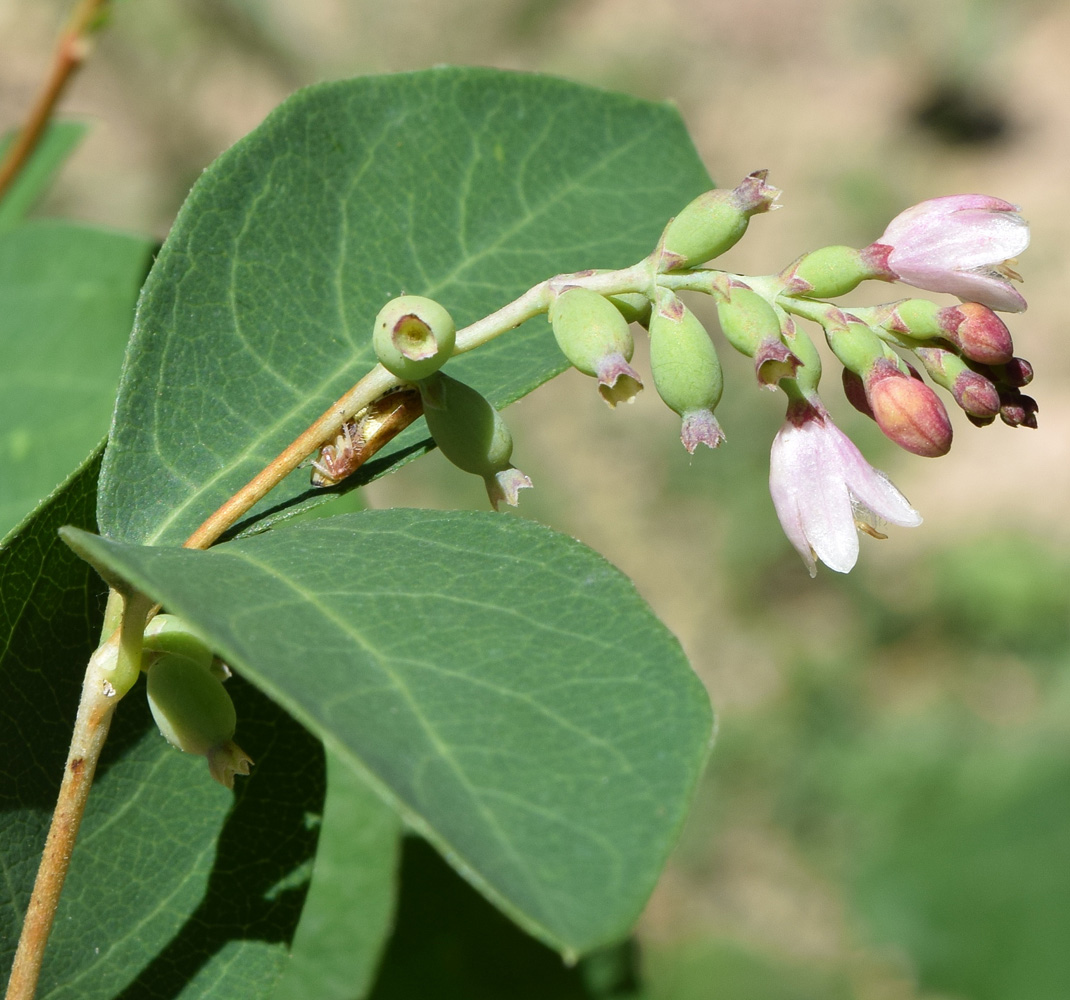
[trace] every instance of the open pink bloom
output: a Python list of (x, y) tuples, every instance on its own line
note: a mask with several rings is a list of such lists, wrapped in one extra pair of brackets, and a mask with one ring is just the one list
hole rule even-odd
[(1025, 311), (1026, 300), (1010, 283), (1019, 277), (1007, 264), (1029, 246), (1029, 226), (1017, 213), (1017, 206), (985, 195), (956, 195), (927, 200), (902, 212), (891, 221), (880, 239), (864, 252), (871, 258), (879, 259), (882, 251), (886, 252), (885, 266), (890, 276), (916, 287), (936, 292), (948, 292), (967, 302), (977, 302), (994, 309), (1015, 312)]
[(786, 422), (777, 434), (771, 447), (770, 492), (783, 530), (806, 563), (812, 577), (816, 575), (816, 559), (835, 571), (847, 573), (857, 561), (859, 546), (856, 524), (871, 526), (877, 518), (901, 526), (918, 526), (922, 519), (884, 474), (870, 466), (847, 436), (837, 428), (821, 405), (794, 401), (789, 406)]

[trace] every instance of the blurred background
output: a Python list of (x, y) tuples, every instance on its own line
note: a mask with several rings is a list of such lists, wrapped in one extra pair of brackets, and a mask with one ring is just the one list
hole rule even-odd
[[(584, 377), (567, 374), (509, 410), (518, 464), (536, 481), (520, 511), (584, 540), (626, 572), (685, 647), (719, 714), (719, 738), (689, 826), (639, 926), (642, 961), (654, 1000), (1063, 1000), (1070, 995), (1070, 549), (1070, 354), (1057, 304), (1066, 279), (1070, 197), (1070, 5), (1044, 0), (784, 0), (748, 5), (719, 0), (391, 0), (163, 0), (120, 3), (61, 108), (94, 124), (42, 211), (161, 237), (199, 171), (296, 88), (319, 80), (461, 62), (552, 73), (678, 105), (714, 178), (725, 185), (762, 166), (783, 191), (783, 210), (755, 220), (747, 237), (718, 263), (738, 272), (767, 273), (823, 243), (868, 244), (900, 209), (934, 195), (979, 191), (1018, 203), (1033, 226), (1033, 245), (1021, 263), (1030, 310), (1012, 321), (1018, 352), (1035, 364), (1040, 429), (974, 428), (957, 414), (953, 452), (936, 462), (900, 453), (843, 401), (830, 364), (825, 396), (838, 421), (926, 517), (922, 528), (863, 543), (859, 567), (847, 578), (822, 569), (814, 582), (780, 532), (767, 490), (768, 446), (784, 415), (780, 397), (757, 391), (747, 360), (722, 352), (728, 386), (718, 415), (729, 439), (721, 449), (688, 457), (677, 442), (677, 421), (649, 391), (633, 406), (608, 411)], [(0, 129), (20, 121), (45, 71), (69, 2), (0, 0)], [(483, 507), (482, 486), (433, 455), (368, 489), (373, 506)], [(857, 305), (896, 296), (883, 288), (849, 297)]]

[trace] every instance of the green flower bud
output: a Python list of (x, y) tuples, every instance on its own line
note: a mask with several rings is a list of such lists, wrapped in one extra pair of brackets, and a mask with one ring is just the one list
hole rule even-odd
[(513, 445), (511, 435), (503, 419), (488, 401), (473, 388), (441, 372), (420, 383), (426, 422), (436, 444), (447, 459), (462, 470), (483, 477), (489, 497), (496, 510), (502, 501), (517, 506), (519, 489), (532, 487), (531, 481), (510, 463)]
[(653, 311), (650, 324), (650, 360), (655, 387), (663, 401), (682, 418), (681, 440), (688, 452), (693, 453), (699, 442), (715, 449), (725, 438), (713, 413), (721, 397), (723, 386), (723, 373), (714, 345), (699, 320), (671, 292), (659, 297), (658, 308)]
[(251, 760), (233, 741), (236, 724), (235, 708), (221, 681), (199, 662), (180, 655), (165, 652), (148, 670), (147, 687), (150, 710), (162, 734), (170, 743), (186, 752), (207, 757), (212, 778), (232, 789), (234, 774), (248, 774)]
[(706, 192), (687, 205), (668, 225), (663, 236), (659, 270), (664, 271), (701, 265), (730, 249), (745, 233), (751, 216), (775, 208), (773, 203), (780, 193), (779, 189), (765, 183), (768, 171), (760, 170), (749, 175), (733, 190), (719, 189)]
[[(189, 630), (188, 626), (178, 617), (167, 614), (157, 614), (146, 626), (144, 634), (143, 647), (145, 651), (153, 653), (172, 653), (194, 661), (209, 670), (213, 660), (213, 654), (209, 647), (197, 636)], [(143, 669), (148, 669), (147, 663)]]
[(582, 373), (598, 379), (601, 397), (611, 406), (623, 401), (631, 401), (642, 388), (641, 378), (628, 364), (633, 353), (634, 345), (628, 322), (610, 301), (597, 293), (581, 287), (570, 287), (556, 297), (548, 312), (558, 345), (570, 363)]
[(754, 359), (756, 375), (761, 386), (775, 388), (781, 378), (793, 377), (801, 363), (782, 340), (780, 318), (767, 300), (749, 287), (740, 283), (730, 285), (727, 298), (718, 299), (718, 317), (723, 334), (732, 346), (742, 353)]
[(455, 324), (448, 312), (438, 303), (426, 297), (411, 295), (403, 295), (388, 302), (379, 313), (374, 323), (373, 344), (380, 363), (389, 371), (400, 379), (411, 382), (426, 378), (438, 370), (451, 357), (455, 343)]
[(811, 252), (801, 257), (783, 274), (787, 282), (785, 290), (791, 294), (817, 298), (830, 298), (849, 293), (864, 280), (881, 276), (865, 252), (846, 246), (827, 246)]

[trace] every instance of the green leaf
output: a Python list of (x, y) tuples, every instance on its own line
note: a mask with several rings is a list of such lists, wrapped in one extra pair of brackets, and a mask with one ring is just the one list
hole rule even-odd
[(285, 974), (272, 995), (272, 1000), (350, 1000), (365, 995), (375, 974), (381, 952), (391, 929), (399, 851), (400, 820), (342, 759), (327, 754), (328, 790), (311, 882)]
[(215, 547), (207, 552), (129, 546), (70, 530), (64, 536), (84, 556), (118, 574), (195, 625), (233, 666), (346, 758), (477, 886), (525, 928), (567, 953), (581, 953), (625, 935), (650, 892), (676, 836), (707, 751), (711, 724), (708, 700), (674, 640), (619, 572), (581, 544), (528, 521), (485, 513), (393, 510), (323, 519)]
[[(88, 130), (87, 123), (76, 121), (52, 121), (46, 129), (33, 152), (0, 202), (0, 232), (19, 224), (36, 201), (46, 192), (58, 170), (79, 144)], [(0, 141), (0, 157), (1, 161), (17, 134), (13, 131), (4, 135)]]
[(590, 1000), (601, 997), (616, 1000), (638, 1000), (634, 987), (634, 969), (630, 968), (631, 948), (625, 945), (620, 963), (625, 967), (606, 976), (591, 968), (595, 960), (604, 968), (604, 958), (618, 956), (604, 953), (568, 968), (558, 955), (522, 932), (486, 902), (421, 841), (411, 837), (405, 842), (397, 923), (369, 1000), (411, 1000), (416, 997), (443, 1000)]
[(145, 239), (66, 223), (34, 222), (0, 233), (0, 355), (4, 360), (0, 374), (0, 533), (2, 537), (75, 468), (107, 431), (138, 289), (149, 265), (151, 246)]
[[(119, 706), (90, 799), (45, 960), (37, 998), (83, 1000), (214, 997), (229, 1000), (264, 996), (279, 974), (300, 912), (318, 831), (307, 820), (319, 812), (323, 799), (323, 756), (319, 743), (254, 688), (236, 678), (229, 686), (239, 712), (239, 740), (257, 761), (254, 773), (231, 794), (210, 780), (204, 761), (173, 750), (154, 729), (140, 685)], [(8, 539), (0, 553), (0, 809), (0, 977), (7, 977), (61, 777), (84, 669), (99, 629), (105, 591), (96, 575), (60, 541), (55, 531), (64, 522), (92, 527), (99, 453)]]
[[(592, 267), (624, 267), (651, 251), (666, 220), (710, 183), (675, 109), (546, 77), (480, 69), (441, 69), (332, 83), (298, 92), (205, 171), (190, 194), (146, 284), (120, 392), (116, 423), (105, 461), (99, 512), (103, 532), (121, 540), (178, 544), (372, 366), (371, 323), (382, 304), (403, 290), (441, 300), (460, 326), (475, 321), (554, 273)], [(450, 372), (474, 384), (498, 406), (516, 399), (565, 367), (547, 324), (542, 317), (450, 364)], [(364, 481), (427, 445), (422, 423), (402, 436), (363, 472)], [(298, 470), (256, 509), (257, 517), (284, 504), (311, 501), (307, 470)]]

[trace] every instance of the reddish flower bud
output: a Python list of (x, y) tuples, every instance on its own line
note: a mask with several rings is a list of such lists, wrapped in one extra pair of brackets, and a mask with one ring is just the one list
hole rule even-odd
[(1004, 423), (1011, 427), (1024, 426), (1033, 429), (1037, 428), (1036, 414), (1038, 410), (1038, 404), (1033, 398), (1021, 393), (1015, 388), (1004, 389), (1000, 394), (1002, 403), (999, 414)]
[(940, 335), (959, 348), (966, 357), (985, 364), (1005, 364), (1013, 358), (1013, 343), (1009, 329), (991, 309), (978, 303), (969, 302), (939, 310), (938, 318), (941, 330)]
[(1006, 364), (999, 367), (998, 372), (1000, 380), (1007, 385), (1015, 387), (1024, 387), (1032, 381), (1034, 372), (1030, 363), (1022, 358), (1013, 358)]
[(906, 450), (924, 457), (940, 457), (949, 451), (952, 439), (952, 428), (945, 408), (932, 389), (919, 380), (905, 375), (892, 362), (877, 362), (865, 385), (867, 398), (875, 420), (885, 435)]
[(984, 374), (971, 368), (957, 355), (941, 348), (918, 347), (914, 352), (934, 382), (951, 392), (957, 403), (967, 414), (983, 418), (991, 418), (998, 414), (1001, 406), (999, 393), (995, 384)]

